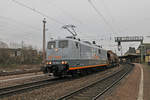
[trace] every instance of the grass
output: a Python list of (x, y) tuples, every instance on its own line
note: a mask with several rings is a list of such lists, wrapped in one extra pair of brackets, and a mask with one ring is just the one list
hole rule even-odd
[(0, 64), (0, 70), (9, 70), (18, 69), (16, 68), (20, 65), (14, 64), (7, 64), (9, 65), (5, 64)]

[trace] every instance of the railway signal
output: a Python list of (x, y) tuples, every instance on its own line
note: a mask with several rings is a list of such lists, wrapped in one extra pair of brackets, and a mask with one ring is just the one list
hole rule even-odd
[(121, 42), (140, 42), (141, 44), (141, 51), (140, 49), (141, 53), (141, 62), (143, 62), (143, 52), (142, 54), (143, 50), (142, 46), (144, 38), (143, 36), (128, 36), (126, 37), (115, 37), (115, 42), (118, 42), (118, 50), (121, 51), (122, 51), (122, 47), (121, 49), (122, 45), (121, 47)]

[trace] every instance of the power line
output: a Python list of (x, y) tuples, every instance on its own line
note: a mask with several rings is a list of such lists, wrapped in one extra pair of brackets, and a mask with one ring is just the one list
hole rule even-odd
[[(8, 25), (4, 26), (2, 25), (2, 27), (0, 27), (0, 33), (3, 34), (1, 37), (3, 37), (4, 33), (6, 36), (10, 36), (12, 38), (12, 37), (15, 37), (16, 38), (16, 37), (24, 38), (24, 37), (30, 37), (30, 36), (34, 36), (37, 35), (37, 32), (34, 31), (26, 30), (26, 28), (23, 28), (23, 27), (22, 28), (17, 28), (16, 26), (15, 27), (11, 27), (15, 25), (10, 25), (9, 23)], [(1, 25), (1, 23), (0, 24)], [(1, 21), (0, 21), (1, 22)], [(39, 33), (39, 32), (38, 32)], [(36, 33), (36, 34), (35, 34)]]
[(14, 0), (12, 0), (13, 2), (19, 5), (31, 10), (31, 11), (35, 12), (44, 17), (46, 17), (51, 20), (59, 24), (63, 25), (65, 24), (61, 22), (54, 18), (49, 16), (44, 13), (43, 13), (40, 11), (34, 8), (28, 6), (18, 1)]
[[(3, 19), (4, 20), (9, 22), (10, 21), (17, 24), (18, 25), (20, 26), (21, 23), (21, 27), (23, 25), (31, 29), (33, 29), (37, 31), (40, 31), (41, 29), (33, 26), (20, 21), (15, 20), (15, 19), (3, 16), (0, 16), (0, 19)], [(8, 20), (9, 20), (9, 21), (8, 21)]]
[[(110, 10), (110, 8), (106, 5), (105, 0), (100, 0), (102, 1), (105, 8), (107, 12), (107, 15), (108, 13), (111, 19), (111, 22), (114, 23), (115, 22), (117, 24), (115, 19), (111, 13)], [(116, 29), (116, 31), (120, 33), (121, 31), (119, 26), (116, 27), (115, 25)]]
[[(38, 33), (41, 32), (41, 29), (33, 26), (25, 23), (21, 21), (15, 20), (15, 19), (4, 16), (0, 16), (0, 32), (5, 32), (9, 30), (11, 32), (6, 32), (8, 33), (12, 32), (11, 33), (15, 31), (17, 33), (15, 34), (22, 33), (22, 36), (27, 35), (25, 36), (36, 35), (38, 31)], [(27, 27), (29, 28), (23, 28), (25, 27), (21, 25), (25, 25)], [(30, 31), (31, 29), (31, 33)]]
[(99, 16), (102, 18), (106, 25), (108, 25), (113, 32), (114, 32), (114, 30), (109, 23), (108, 21), (107, 23), (107, 21), (103, 15), (95, 6), (92, 2), (91, 0), (88, 0), (89, 3)]
[(107, 15), (108, 13), (111, 18), (112, 23), (114, 20), (113, 16), (112, 15), (110, 12), (110, 10), (108, 6), (106, 5), (105, 0), (101, 0), (103, 3), (104, 7), (107, 12)]
[[(114, 31), (113, 27), (108, 23), (110, 22), (107, 22), (107, 21), (103, 15), (95, 6), (92, 2), (93, 1), (89, 0), (88, 1), (92, 7), (103, 20), (108, 27), (114, 32)], [(114, 34), (110, 34), (110, 41), (113, 41), (111, 40), (111, 36)], [(113, 42), (110, 43), (112, 44)]]
[[(12, 23), (6, 23), (6, 24), (5, 26), (2, 22), (1, 24), (2, 21), (0, 19), (0, 24), (1, 28), (0, 26), (0, 31), (4, 30), (2, 31), (11, 31), (11, 33), (13, 29), (13, 31), (17, 31), (20, 32), (18, 31), (23, 32), (27, 31), (25, 32), (30, 31), (34, 33), (36, 33), (40, 30), (34, 31), (36, 30), (28, 30), (29, 28), (26, 28), (21, 25), (18, 24), (16, 25)], [(18, 28), (18, 26), (19, 26), (19, 27)], [(32, 28), (30, 28), (30, 29), (31, 29)], [(3, 30), (1, 30), (1, 29), (2, 29)]]
[(55, 3), (51, 4), (53, 3), (48, 3), (59, 10), (63, 11), (62, 12), (62, 14), (66, 14), (73, 20), (80, 23), (80, 24), (84, 23), (82, 21), (74, 17), (71, 13), (67, 11), (62, 8), (55, 5), (53, 4)]

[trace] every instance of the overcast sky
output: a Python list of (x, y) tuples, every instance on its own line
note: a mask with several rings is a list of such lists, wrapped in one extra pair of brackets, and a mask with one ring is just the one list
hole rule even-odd
[[(149, 36), (150, 34), (150, 1), (148, 0), (91, 0), (94, 5), (102, 15), (102, 16), (99, 16), (89, 3), (88, 0), (0, 0), (0, 40), (8, 42), (12, 42), (21, 43), (22, 39), (26, 44), (36, 45), (38, 47), (42, 47), (42, 21), (45, 16), (47, 21), (46, 26), (48, 30), (46, 33), (47, 40), (50, 40), (51, 37), (55, 38), (59, 37), (61, 38), (70, 35), (67, 31), (62, 29), (61, 27), (66, 24), (72, 24), (77, 26), (78, 37), (79, 37), (85, 40), (91, 40), (89, 41), (96, 40), (100, 44), (102, 44), (104, 48), (111, 49), (115, 50), (114, 45), (115, 45), (113, 37), (116, 36), (142, 36), (140, 35)], [(138, 46), (138, 43), (123, 43), (124, 53), (128, 47), (133, 45)], [(28, 8), (29, 7), (43, 14), (44, 16)], [(26, 5), (26, 7), (17, 3), (15, 1), (19, 1), (19, 3)], [(150, 42), (148, 38), (145, 38), (145, 42)], [(105, 20), (104, 22), (103, 16)]]

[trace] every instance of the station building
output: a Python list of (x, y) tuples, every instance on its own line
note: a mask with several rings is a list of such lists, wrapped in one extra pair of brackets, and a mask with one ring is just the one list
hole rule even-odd
[(143, 56), (142, 59), (143, 57), (143, 62), (149, 63), (148, 62), (150, 63), (150, 43), (143, 43), (137, 48), (136, 52), (137, 54), (141, 54)]
[(150, 65), (150, 43), (143, 43), (140, 45), (139, 46), (136, 50), (134, 47), (129, 47), (129, 49), (124, 55), (124, 56), (119, 57), (122, 59), (124, 59), (128, 62), (135, 62), (140, 63), (141, 61), (145, 63), (149, 63)]
[(119, 60), (123, 60), (121, 61), (126, 63), (129, 62), (129, 63), (132, 62), (140, 63), (141, 61), (140, 56), (141, 55), (136, 53), (136, 49), (133, 47), (129, 47), (128, 51), (122, 56), (118, 57), (121, 59)]

